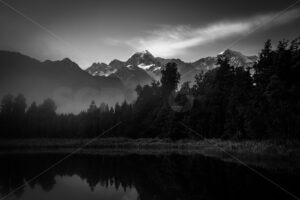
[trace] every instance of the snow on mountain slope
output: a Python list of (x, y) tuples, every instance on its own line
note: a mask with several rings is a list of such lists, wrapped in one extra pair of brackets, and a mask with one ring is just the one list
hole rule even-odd
[(86, 69), (87, 72), (94, 76), (105, 76), (107, 77), (112, 74), (116, 72), (118, 70), (104, 63), (93, 63), (90, 67)]
[[(239, 52), (228, 49), (217, 55), (222, 55), (226, 57), (229, 61), (230, 64), (235, 67), (244, 67), (245, 69), (250, 68), (258, 61), (258, 57), (256, 56), (246, 56), (243, 54)], [(217, 67), (217, 57), (205, 57), (207, 58), (202, 58), (191, 64), (197, 69), (197, 70), (206, 72), (207, 71), (213, 69)]]
[[(137, 84), (147, 84), (154, 80), (158, 81), (161, 77), (161, 70), (163, 70), (165, 66), (168, 62), (176, 62), (178, 70), (181, 75), (181, 83), (187, 81), (193, 81), (196, 74), (202, 72), (200, 71), (206, 72), (215, 68), (218, 67), (217, 62), (217, 57), (208, 57), (202, 58), (192, 63), (188, 63), (183, 61), (179, 59), (167, 59), (158, 57), (154, 57), (149, 51), (145, 50), (140, 52), (134, 53), (127, 61), (123, 62), (119, 60), (115, 60), (111, 61), (108, 65), (104, 63), (94, 63), (87, 71), (94, 76), (108, 76), (115, 75), (119, 77), (123, 82), (128, 83), (131, 87)], [(258, 56), (246, 56), (239, 52), (228, 49), (218, 55), (224, 55), (234, 67), (238, 67), (242, 66), (246, 68), (246, 69), (251, 68), (258, 59)]]
[(143, 69), (146, 70), (150, 70), (152, 66), (155, 66), (155, 64), (146, 65), (143, 63), (142, 63), (138, 65), (138, 67)]

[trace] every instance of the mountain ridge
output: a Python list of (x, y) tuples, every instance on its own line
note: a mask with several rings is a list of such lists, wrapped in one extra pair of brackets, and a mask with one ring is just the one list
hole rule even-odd
[[(68, 102), (73, 102), (78, 111), (85, 109), (81, 105), (88, 106), (91, 100), (97, 99), (103, 102), (109, 102), (113, 105), (115, 102), (126, 100), (130, 101), (134, 99), (134, 90), (137, 85), (144, 85), (161, 79), (161, 71), (168, 62), (175, 62), (181, 75), (181, 83), (188, 81), (193, 81), (196, 74), (202, 71), (206, 72), (217, 67), (217, 57), (208, 57), (202, 58), (194, 62), (185, 62), (179, 59), (169, 59), (158, 57), (154, 57), (149, 51), (137, 52), (125, 61), (114, 59), (108, 64), (100, 62), (92, 64), (88, 69), (84, 70), (69, 58), (53, 61), (50, 60), (40, 61), (29, 56), (16, 52), (6, 51), (0, 51), (0, 95), (11, 93), (23, 93), (29, 99), (40, 101), (45, 98), (50, 97), (58, 101), (58, 106), (65, 106), (64, 100), (68, 99)], [(225, 50), (222, 54), (229, 59), (230, 64), (237, 66), (243, 66), (250, 69), (257, 60), (258, 56), (246, 56), (239, 52), (231, 50)], [(64, 110), (64, 111), (73, 110), (77, 110), (73, 108)]]
[(55, 100), (58, 106), (58, 111), (69, 112), (74, 112), (86, 109), (92, 100), (97, 100), (97, 102), (107, 102), (112, 105), (117, 102), (127, 99), (130, 99), (125, 92), (126, 88), (120, 79), (114, 77), (92, 76), (87, 72), (83, 70), (74, 62), (67, 58), (61, 60), (53, 61), (48, 60), (44, 61), (40, 61), (23, 54), (15, 52), (4, 51), (0, 51), (0, 96), (10, 93), (15, 94), (20, 93), (24, 94), (29, 101), (35, 101), (40, 102), (47, 98), (51, 98)]
[[(122, 61), (115, 59), (108, 64), (109, 65), (105, 64), (105, 69), (98, 68), (95, 72), (90, 72), (94, 64), (86, 70), (93, 76), (100, 75), (104, 76), (113, 75), (114, 73), (118, 73), (117, 71), (125, 67), (132, 67), (132, 74), (137, 68), (131, 66), (136, 66), (146, 72), (149, 76), (149, 77), (144, 74), (144, 81), (142, 77), (137, 77), (137, 74), (133, 75), (129, 72), (123, 75), (122, 79), (127, 79), (133, 76), (137, 79), (136, 81), (132, 80), (130, 88), (138, 84), (148, 84), (154, 80), (158, 81), (161, 77), (161, 71), (168, 62), (176, 62), (178, 70), (181, 75), (181, 83), (187, 81), (192, 81), (197, 73), (200, 73), (201, 71), (206, 72), (213, 69), (217, 67), (217, 56), (214, 57), (212, 56), (201, 58), (193, 62), (185, 62), (180, 59), (176, 58), (168, 58), (156, 57), (147, 50), (135, 53), (128, 58), (127, 61)], [(225, 51), (219, 54), (224, 56), (228, 59), (230, 64), (235, 67), (238, 67), (242, 66), (246, 68), (251, 68), (258, 59), (258, 56), (247, 56), (238, 51), (227, 49)], [(116, 70), (113, 74), (109, 69), (113, 69)], [(123, 84), (127, 85), (126, 83)]]

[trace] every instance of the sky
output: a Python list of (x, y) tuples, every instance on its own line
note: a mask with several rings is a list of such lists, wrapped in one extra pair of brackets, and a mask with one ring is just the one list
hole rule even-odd
[(126, 60), (137, 51), (149, 50), (153, 55), (166, 58), (179, 58), (187, 62), (191, 62), (207, 56), (214, 56), (228, 48), (239, 51), (247, 55), (256, 55), (260, 50), (267, 39), (271, 39), (275, 43), (283, 38), (292, 39), (300, 36), (300, 0), (295, 4), (296, 0), (262, 0), (258, 1), (244, 0), (151, 0), (30, 0), (23, 1), (18, 0), (0, 0), (0, 50), (17, 51), (40, 60), (60, 60), (67, 57), (78, 63), (80, 67), (84, 69), (88, 67), (94, 62), (104, 62), (109, 63), (112, 59)]

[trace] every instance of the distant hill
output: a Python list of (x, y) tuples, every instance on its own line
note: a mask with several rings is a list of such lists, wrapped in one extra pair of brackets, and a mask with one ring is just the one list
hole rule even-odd
[(19, 53), (3, 51), (0, 51), (0, 96), (9, 93), (23, 93), (29, 101), (34, 100), (41, 101), (49, 97), (53, 98), (57, 103), (59, 111), (69, 112), (70, 111), (75, 112), (85, 109), (93, 99), (97, 102), (105, 102), (112, 105), (118, 101), (122, 101), (127, 98), (124, 85), (117, 77), (93, 76), (81, 69), (78, 65), (67, 58), (59, 61), (48, 61), (42, 62)]

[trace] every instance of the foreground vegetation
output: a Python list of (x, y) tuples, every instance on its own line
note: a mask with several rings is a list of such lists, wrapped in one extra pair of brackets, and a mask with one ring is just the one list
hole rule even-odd
[(0, 138), (89, 138), (97, 136), (120, 122), (120, 125), (109, 131), (108, 137), (147, 138), (169, 138), (173, 140), (205, 138), (214, 138), (248, 140), (275, 139), (283, 139), (287, 140), (300, 139), (300, 58), (299, 37), (291, 42), (284, 40), (279, 42), (276, 48), (272, 48), (271, 41), (267, 41), (259, 56), (259, 62), (253, 66), (254, 74), (250, 74), (250, 70), (243, 67), (234, 67), (229, 65), (229, 61), (225, 57), (219, 56), (218, 61), (219, 67), (204, 74), (196, 74), (195, 82), (191, 87), (189, 82), (183, 84), (178, 91), (177, 88), (180, 77), (175, 63), (168, 63), (162, 71), (162, 77), (160, 82), (154, 82), (150, 85), (138, 86), (136, 90), (138, 96), (135, 102), (131, 104), (124, 102), (112, 108), (103, 103), (99, 106), (92, 102), (89, 108), (77, 115), (71, 114), (57, 114), (55, 103), (50, 99), (45, 100), (40, 106), (33, 102), (27, 109), (26, 99), (21, 95), (15, 97), (8, 95), (3, 98), (0, 107)]

